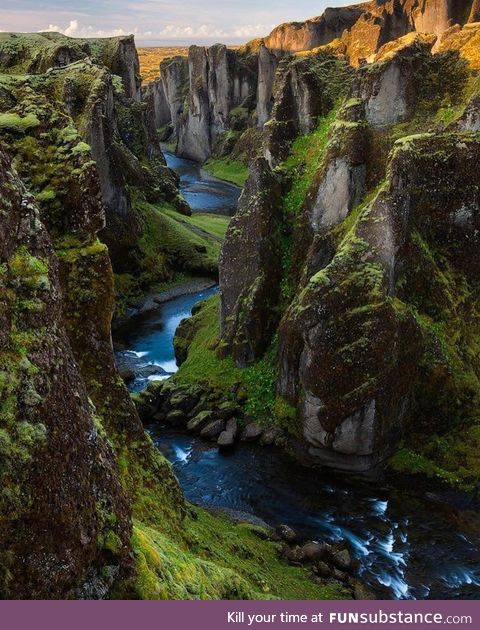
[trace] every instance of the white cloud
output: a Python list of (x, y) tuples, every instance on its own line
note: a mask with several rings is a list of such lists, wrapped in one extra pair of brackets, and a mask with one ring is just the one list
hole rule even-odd
[(58, 32), (70, 37), (89, 38), (123, 36), (129, 34), (121, 28), (118, 29), (106, 30), (97, 29), (90, 25), (88, 26), (81, 26), (78, 20), (70, 20), (69, 25), (64, 28), (53, 24), (49, 24), (48, 28), (42, 29), (38, 32)]
[(47, 27), (48, 28), (42, 29), (38, 32), (62, 32), (61, 28), (59, 26), (51, 24)]
[(249, 25), (239, 26), (235, 28), (231, 34), (236, 37), (252, 37), (265, 36), (273, 29), (275, 25), (271, 24), (256, 24), (254, 25)]
[[(214, 39), (223, 40), (233, 38), (246, 40), (250, 38), (267, 35), (275, 25), (267, 24), (257, 24), (238, 26), (231, 29), (223, 29), (209, 23), (205, 23), (195, 27), (173, 24), (168, 24), (157, 30), (142, 30), (136, 27), (131, 31), (138, 41), (147, 40), (160, 40), (164, 39), (173, 40), (195, 39), (197, 37), (201, 39)], [(65, 28), (56, 24), (51, 24), (41, 31), (52, 32), (58, 32), (71, 37), (87, 38), (123, 36), (128, 34), (123, 28), (116, 28), (109, 30), (98, 29), (90, 25), (84, 26), (76, 19), (72, 19)]]
[(65, 29), (64, 34), (68, 36), (75, 36), (78, 31), (79, 27), (79, 23), (78, 20), (71, 20), (68, 27)]

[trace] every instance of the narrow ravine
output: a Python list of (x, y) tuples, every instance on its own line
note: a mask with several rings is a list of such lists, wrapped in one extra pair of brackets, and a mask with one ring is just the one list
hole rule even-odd
[(214, 177), (201, 168), (197, 163), (187, 159), (181, 158), (168, 151), (164, 151), (167, 165), (180, 176), (180, 190), (194, 212), (205, 212), (230, 216), (235, 212), (241, 189), (237, 186)]
[[(411, 599), (438, 598), (480, 599), (480, 573), (478, 569), (480, 542), (478, 536), (461, 530), (457, 524), (438, 511), (433, 497), (425, 492), (399, 490), (381, 478), (373, 480), (346, 480), (343, 476), (303, 468), (280, 450), (241, 443), (231, 455), (220, 454), (216, 447), (197, 438), (154, 423), (147, 428), (155, 443), (172, 463), (186, 497), (191, 501), (205, 506), (250, 514), (273, 526), (284, 523), (294, 527), (308, 539), (335, 542), (346, 540), (359, 563), (359, 574), (379, 598)], [(123, 354), (130, 353), (137, 358), (140, 366), (155, 366), (161, 371), (150, 375), (140, 369), (130, 386), (131, 391), (140, 391), (152, 380), (166, 378), (177, 370), (173, 349), (173, 337), (180, 320), (189, 316), (194, 305), (214, 293), (218, 288), (214, 287), (192, 294), (178, 297), (160, 306), (157, 310), (131, 320), (122, 333)], [(168, 164), (181, 176), (181, 190), (195, 211), (232, 214), (240, 189), (210, 177), (195, 164), (167, 153)]]

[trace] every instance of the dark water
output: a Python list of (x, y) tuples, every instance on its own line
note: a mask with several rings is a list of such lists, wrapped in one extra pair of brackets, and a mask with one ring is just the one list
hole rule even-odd
[(347, 539), (353, 554), (360, 561), (360, 574), (380, 598), (413, 599), (446, 598), (479, 599), (480, 595), (479, 539), (460, 532), (432, 510), (429, 504), (401, 495), (380, 484), (350, 483), (335, 474), (305, 469), (276, 448), (266, 448), (251, 444), (240, 444), (231, 455), (220, 454), (218, 449), (195, 438), (158, 425), (147, 427), (155, 443), (171, 462), (185, 494), (190, 501), (208, 506), (223, 507), (251, 513), (273, 526), (286, 522), (310, 539), (335, 542)]
[(207, 212), (217, 214), (234, 215), (241, 191), (239, 187), (216, 178), (210, 175), (200, 167), (198, 163), (179, 157), (164, 150), (167, 165), (180, 176), (180, 190), (194, 212)]
[[(157, 445), (172, 463), (188, 500), (207, 506), (223, 507), (250, 513), (273, 525), (285, 523), (296, 528), (309, 539), (335, 541), (348, 540), (352, 553), (359, 559), (361, 576), (374, 590), (379, 598), (413, 599), (440, 598), (480, 599), (480, 539), (478, 535), (467, 534), (437, 512), (419, 495), (408, 495), (380, 482), (352, 482), (339, 475), (304, 468), (276, 448), (263, 448), (253, 444), (240, 444), (232, 454), (223, 455), (213, 446), (188, 435), (154, 424), (147, 429)], [(176, 370), (173, 348), (173, 335), (180, 321), (189, 315), (194, 304), (212, 294), (215, 288), (194, 295), (178, 298), (162, 306), (159, 310), (132, 321), (122, 339), (129, 352), (135, 353), (141, 361), (158, 365), (171, 374)], [(133, 390), (145, 388), (148, 380), (143, 378), (134, 383)]]

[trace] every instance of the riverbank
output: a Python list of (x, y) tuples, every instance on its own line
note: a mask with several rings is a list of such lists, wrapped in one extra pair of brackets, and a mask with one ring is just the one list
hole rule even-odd
[(248, 177), (249, 171), (248, 166), (241, 162), (224, 158), (219, 159), (210, 159), (201, 166), (207, 172), (221, 180), (229, 182), (243, 188)]
[(217, 285), (217, 281), (210, 278), (194, 278), (188, 277), (172, 282), (163, 289), (149, 293), (143, 296), (139, 302), (129, 307), (122, 318), (118, 318), (114, 323), (113, 328), (117, 329), (126, 324), (132, 319), (158, 309), (163, 304), (177, 298), (190, 295), (204, 291)]
[[(359, 566), (360, 578), (384, 598), (479, 597), (480, 577), (473, 561), (480, 547), (474, 519), (469, 521), (474, 527), (466, 528), (465, 511), (445, 507), (444, 496), (430, 486), (415, 492), (418, 484), (414, 480), (402, 486), (403, 480), (378, 477), (375, 481), (304, 467), (294, 459), (281, 442), (289, 428), (289, 408), (278, 404), (272, 388), (268, 361), (247, 370), (236, 368), (230, 359), (220, 360), (216, 352), (218, 341), (218, 312), (214, 298), (189, 319), (192, 308), (215, 291), (215, 287), (185, 296), (184, 286), (169, 287), (156, 294), (158, 308), (131, 319), (124, 340), (124, 352), (129, 352), (143, 371), (140, 379), (129, 384), (130, 391), (141, 391), (150, 380), (164, 380), (178, 369), (172, 341), (180, 322), (186, 321), (178, 338), (177, 353), (182, 351), (182, 338), (188, 346), (188, 357), (179, 375), (162, 385), (157, 383), (135, 399), (148, 431), (157, 446), (170, 460), (187, 499), (208, 509), (226, 509), (233, 514), (250, 514), (271, 526), (286, 523), (300, 531), (304, 540), (318, 540), (334, 545), (347, 545)], [(267, 409), (264, 404), (266, 399), (271, 402), (277, 416), (284, 418), (282, 434), (271, 434), (275, 427), (257, 426), (251, 420)], [(217, 440), (227, 429), (235, 433), (230, 451), (218, 448)], [(299, 552), (294, 546), (285, 552), (295, 562)], [(210, 385), (204, 397), (201, 386), (206, 382)], [(244, 405), (246, 392), (250, 397), (248, 411)], [(341, 588), (334, 575), (329, 584)], [(247, 389), (233, 386), (245, 380)], [(305, 574), (306, 586), (310, 585), (311, 575)], [(196, 424), (187, 431), (181, 428), (190, 423)], [(327, 574), (326, 567), (313, 565)], [(154, 401), (154, 391), (161, 395)], [(158, 374), (150, 374), (157, 367)]]

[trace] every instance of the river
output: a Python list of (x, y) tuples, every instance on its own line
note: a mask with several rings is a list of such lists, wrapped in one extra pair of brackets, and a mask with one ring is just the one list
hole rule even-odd
[[(436, 507), (425, 491), (401, 489), (381, 477), (371, 481), (347, 479), (337, 474), (304, 468), (278, 449), (261, 447), (254, 444), (240, 444), (231, 455), (220, 454), (216, 447), (197, 438), (153, 423), (147, 429), (158, 447), (172, 463), (185, 495), (190, 501), (209, 507), (219, 507), (249, 513), (274, 526), (283, 523), (289, 524), (310, 539), (333, 541), (348, 540), (353, 555), (359, 560), (359, 574), (380, 598), (411, 599), (480, 599), (480, 536), (463, 530)], [(215, 287), (192, 295), (179, 297), (161, 306), (158, 310), (131, 320), (122, 334), (122, 343), (145, 364), (157, 364), (168, 374), (138, 378), (131, 387), (133, 392), (145, 387), (149, 379), (163, 378), (177, 370), (173, 349), (173, 337), (180, 320), (190, 315), (193, 305), (214, 293)], [(231, 213), (232, 187), (206, 175), (196, 164), (167, 154), (167, 162), (180, 174), (182, 191), (190, 203), (195, 200), (194, 210)], [(211, 199), (218, 189), (217, 207)], [(205, 197), (209, 200), (207, 206), (199, 207)]]
[(167, 165), (180, 176), (180, 190), (194, 212), (207, 212), (231, 216), (236, 211), (240, 190), (237, 186), (221, 180), (210, 175), (195, 162), (179, 157), (168, 151), (164, 151)]

